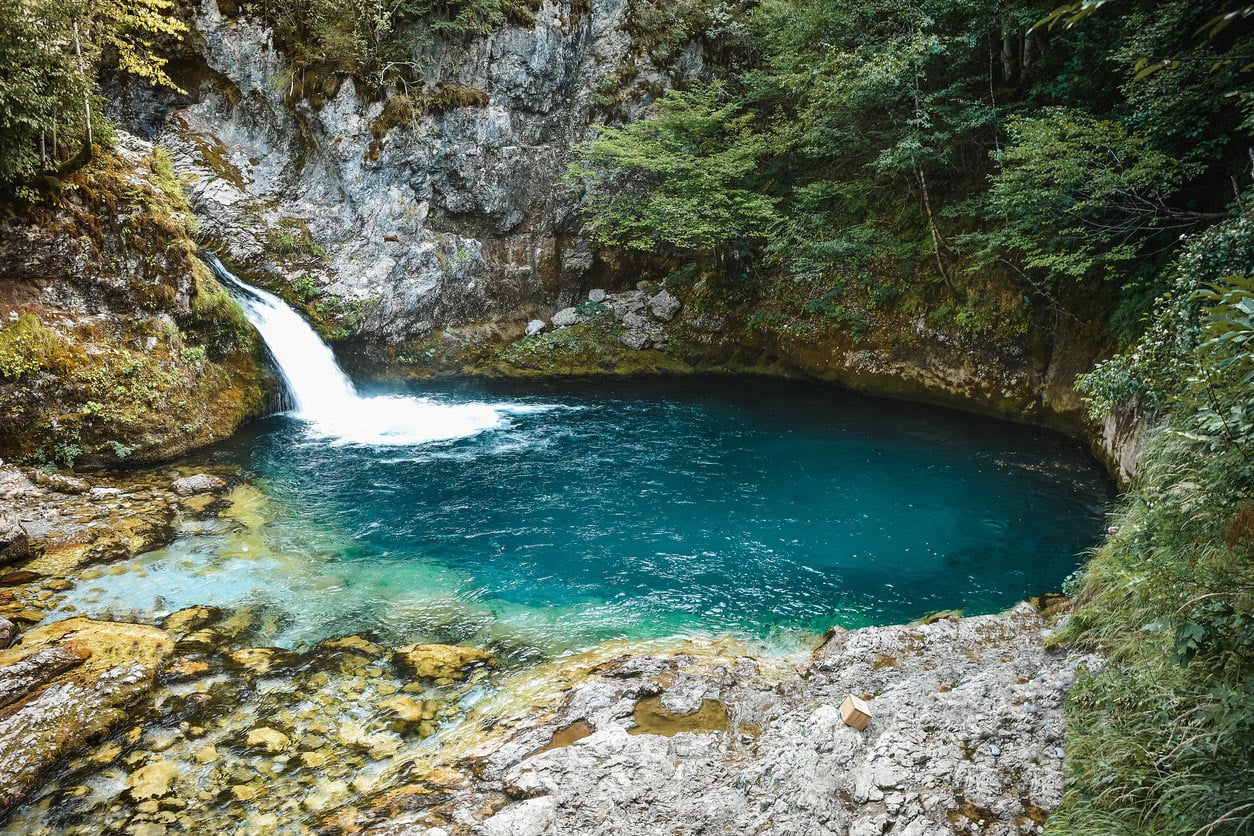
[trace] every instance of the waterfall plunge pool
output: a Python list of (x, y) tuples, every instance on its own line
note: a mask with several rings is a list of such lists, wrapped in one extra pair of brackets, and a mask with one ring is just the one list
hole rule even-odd
[(209, 452), (212, 461), (239, 464), (260, 491), (253, 504), (225, 520), (194, 525), (174, 544), (139, 558), (128, 571), (79, 582), (60, 604), (94, 616), (145, 617), (195, 604), (256, 605), (267, 615), (259, 642), (298, 648), (332, 635), (367, 632), (385, 643), (438, 642), (479, 645), (517, 662), (572, 651), (603, 640), (721, 632), (789, 644), (835, 624), (847, 627), (908, 621), (944, 608), (979, 613), (1000, 611), (1027, 596), (1057, 590), (1099, 537), (1112, 486), (1081, 444), (1046, 431), (926, 406), (867, 397), (827, 387), (758, 379), (671, 379), (453, 384), (372, 388), (360, 400), (423, 412), (450, 425), (421, 443), (337, 437), (324, 426), (291, 414), (265, 419)]

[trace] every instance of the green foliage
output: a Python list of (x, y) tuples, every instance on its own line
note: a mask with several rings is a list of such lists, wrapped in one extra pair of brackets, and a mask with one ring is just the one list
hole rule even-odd
[(1082, 676), (1070, 695), (1068, 713), (1068, 788), (1063, 807), (1049, 822), (1056, 832), (1069, 834), (1239, 832), (1254, 825), (1248, 790), (1254, 783), (1254, 701), (1249, 676), (1254, 660), (1254, 371), (1249, 347), (1254, 341), (1254, 256), (1249, 218), (1241, 218), (1198, 238), (1182, 255), (1174, 293), (1165, 300), (1145, 338), (1124, 357), (1085, 380), (1097, 410), (1120, 402), (1120, 387), (1154, 394), (1164, 416), (1143, 458), (1138, 481), (1115, 518), (1117, 532), (1092, 559), (1080, 590), (1081, 602), (1060, 639), (1088, 648), (1103, 648), (1109, 661), (1098, 671)]
[(594, 367), (599, 363), (613, 357), (616, 350), (616, 337), (623, 329), (610, 317), (598, 317), (591, 321), (522, 338), (509, 345), (500, 355), (501, 359), (513, 366), (546, 370), (572, 365)]
[[(1198, 36), (1199, 31), (1233, 5), (1229, 0), (1122, 0), (1077, 27), (1031, 28), (1050, 11), (1046, 4), (989, 0), (764, 0), (756, 4), (721, 3), (659, 12), (659, 31), (703, 34), (706, 48), (721, 56), (712, 82), (666, 95), (647, 123), (612, 129), (586, 147), (571, 173), (590, 192), (585, 207), (597, 239), (609, 247), (682, 252), (708, 265), (711, 252), (738, 256), (717, 261), (722, 271), (836, 286), (842, 273), (871, 272), (902, 299), (956, 312), (950, 321), (968, 333), (984, 332), (1000, 307), (1012, 314), (1025, 294), (1056, 306), (1070, 283), (1102, 277), (1119, 285), (1120, 311), (1110, 330), (1126, 343), (1143, 328), (1149, 304), (1163, 286), (1154, 278), (1178, 248), (1180, 238), (1231, 216), (1230, 198), (1251, 186), (1245, 152), (1250, 132), (1234, 102), (1249, 107), (1253, 75), (1231, 61), (1249, 44), (1249, 33), (1233, 22), (1221, 37)], [(597, 102), (616, 103), (632, 76), (621, 71), (604, 76), (595, 93)], [(966, 298), (987, 290), (990, 275), (1022, 285), (1002, 300)], [(1144, 73), (1144, 58), (1177, 56), (1160, 72)]]
[(0, 330), (0, 379), (18, 379), (32, 376), (44, 370), (63, 372), (73, 365), (76, 350), (60, 334), (44, 325), (35, 314), (24, 314), (15, 321), (7, 323)]
[(530, 25), (540, 4), (534, 0), (376, 0), (311, 0), (306, 3), (278, 4), (261, 3), (254, 9), (272, 25), (291, 62), (295, 77), (283, 80), (289, 85), (312, 69), (352, 75), (379, 91), (395, 90), (404, 94), (423, 80), (415, 77), (414, 48), (435, 36), (453, 40), (486, 34), (508, 22)]
[(284, 218), (275, 226), (267, 230), (265, 244), (267, 251), (279, 256), (294, 257), (308, 256), (319, 260), (326, 257), (326, 249), (314, 240), (306, 224), (296, 219)]
[(752, 131), (753, 115), (740, 112), (736, 104), (725, 101), (721, 87), (711, 85), (688, 92), (672, 91), (658, 104), (654, 118), (635, 122), (621, 128), (605, 127), (597, 139), (585, 148), (580, 162), (571, 168), (572, 178), (584, 188), (593, 236), (602, 243), (639, 250), (668, 247), (680, 250), (723, 254), (743, 242), (764, 240), (778, 222), (773, 200), (747, 187), (767, 149), (766, 138)]
[(0, 76), (0, 185), (19, 185), (41, 174), (62, 175), (81, 167), (91, 158), (92, 144), (108, 140), (109, 132), (101, 110), (97, 80), (98, 71), (108, 62), (123, 72), (158, 85), (177, 88), (165, 72), (166, 60), (158, 54), (158, 43), (179, 38), (187, 28), (173, 16), (172, 0), (0, 0), (0, 65), (6, 69)]
[(1194, 353), (1203, 340), (1202, 312), (1207, 289), (1226, 285), (1231, 278), (1254, 274), (1254, 218), (1247, 214), (1210, 229), (1190, 241), (1170, 270), (1171, 286), (1159, 299), (1156, 315), (1140, 341), (1127, 352), (1097, 365), (1090, 373), (1080, 376), (1077, 386), (1096, 420), (1142, 398), (1142, 408), (1164, 409), (1175, 395), (1180, 381), (1188, 379), (1194, 372), (1196, 360)]
[(1152, 148), (1143, 138), (1131, 135), (1118, 122), (1094, 118), (1083, 111), (1053, 107), (1040, 116), (1011, 118), (1006, 127), (1011, 143), (992, 156), (998, 166), (984, 207), (991, 231), (967, 237), (979, 243), (986, 258), (1016, 257), (1025, 269), (1038, 273), (1043, 281), (1117, 275), (1116, 270), (1143, 256), (1147, 248), (1167, 234), (1177, 235), (1196, 220), (1191, 213), (1174, 210), (1164, 202), (1187, 176), (1186, 167)]
[(602, 303), (588, 300), (576, 306), (576, 313), (582, 317), (587, 318), (599, 317), (609, 313), (610, 309)]

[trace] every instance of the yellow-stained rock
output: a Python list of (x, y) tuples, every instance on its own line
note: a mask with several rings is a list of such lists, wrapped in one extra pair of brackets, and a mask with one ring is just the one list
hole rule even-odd
[(165, 629), (180, 638), (190, 633), (208, 626), (220, 620), (222, 612), (216, 607), (201, 605), (186, 608), (172, 613), (165, 619), (164, 624)]
[(424, 710), (423, 703), (410, 697), (398, 696), (379, 702), (380, 707), (392, 713), (400, 720), (407, 723), (415, 723), (424, 719)]
[(491, 665), (495, 662), (491, 653), (475, 648), (451, 645), (428, 644), (424, 645), (414, 645), (398, 648), (393, 652), (392, 662), (403, 675), (418, 679), (433, 679), (439, 684), (449, 684), (464, 677), (475, 667)]
[(219, 757), (216, 747), (210, 744), (193, 751), (193, 758), (200, 764), (208, 764), (216, 761)]
[(299, 756), (301, 763), (308, 768), (315, 769), (324, 766), (329, 760), (329, 755), (321, 751), (313, 750), (302, 752)]
[(289, 743), (289, 737), (280, 731), (266, 727), (261, 727), (249, 731), (246, 738), (246, 745), (253, 748), (258, 748), (269, 754), (276, 754), (286, 748)]
[[(0, 668), (30, 669), (26, 691), (31, 695), (0, 719), (0, 809), (19, 802), (35, 788), (44, 771), (62, 758), (97, 740), (127, 720), (129, 708), (149, 693), (158, 670), (173, 651), (174, 641), (168, 632), (152, 626), (101, 621), (78, 617), (28, 630), (16, 646), (0, 652)], [(158, 767), (145, 774), (158, 777), (166, 767)], [(68, 666), (54, 660), (68, 656), (74, 661)]]
[(350, 635), (325, 641), (321, 645), (324, 649), (333, 650), (346, 650), (373, 658), (381, 657), (385, 651), (383, 647), (359, 635)]
[(240, 649), (227, 654), (227, 658), (233, 666), (258, 675), (265, 675), (275, 668), (291, 664), (295, 658), (295, 654), (278, 648), (260, 647)]
[(129, 776), (127, 784), (132, 799), (138, 801), (163, 797), (171, 792), (173, 782), (180, 772), (178, 764), (170, 760), (158, 760), (138, 769)]

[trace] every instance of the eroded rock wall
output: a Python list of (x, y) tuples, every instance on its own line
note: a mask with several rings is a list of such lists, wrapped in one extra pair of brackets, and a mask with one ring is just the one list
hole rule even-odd
[(717, 371), (792, 375), (1039, 423), (1088, 439), (1122, 482), (1131, 476), (1140, 418), (1128, 415), (1109, 428), (1090, 421), (1072, 383), (1110, 348), (1098, 312), (1077, 315), (1067, 300), (1023, 304), (1013, 281), (992, 276), (969, 292), (1018, 312), (982, 329), (965, 329), (932, 314), (957, 300), (939, 297), (920, 307), (869, 311), (861, 333), (809, 311), (804, 297), (789, 308), (773, 298), (729, 298), (744, 291), (709, 283), (669, 288), (685, 307), (663, 330), (669, 339), (622, 344), (614, 328), (592, 364), (574, 356), (565, 340), (547, 360), (547, 346), (522, 342), (528, 322), (543, 321), (551, 334), (559, 311), (581, 303), (596, 285), (622, 291), (664, 279), (663, 265), (598, 250), (585, 233), (578, 194), (563, 179), (577, 148), (606, 119), (638, 118), (668, 84), (705, 73), (706, 61), (698, 34), (660, 60), (642, 45), (634, 0), (547, 0), (529, 24), (509, 23), (484, 36), (448, 39), (432, 36), (410, 55), (423, 82), (402, 108), (395, 93), (385, 100), (346, 76), (323, 78), (312, 95), (264, 25), (244, 12), (226, 15), (210, 0), (192, 7), (197, 71), (191, 103), (170, 113), (164, 124), (150, 113), (170, 106), (150, 103), (141, 123), (163, 126), (158, 139), (173, 151), (178, 169), (195, 176), (188, 188), (204, 241), (245, 277), (269, 286), (300, 307), (360, 371), (418, 376), (460, 373), (584, 374)]
[(624, 94), (624, 110), (638, 114), (669, 74), (698, 72), (700, 51), (690, 46), (665, 71), (634, 44), (627, 30), (628, 0), (595, 0), (585, 10), (578, 0), (550, 0), (539, 7), (532, 26), (509, 24), (473, 40), (434, 40), (413, 54), (427, 94), (437, 90), (443, 98), (373, 99), (351, 78), (335, 79), (333, 91), (314, 103), (290, 96), (290, 66), (265, 27), (249, 17), (225, 18), (213, 2), (203, 2), (193, 20), (204, 60), (211, 69), (195, 103), (173, 114), (160, 141), (174, 150), (180, 167), (199, 176), (189, 190), (206, 239), (221, 250), (221, 256), (248, 277), (296, 287), (348, 332), (383, 341), (414, 339), (446, 326), (521, 316), (575, 297), (595, 257), (574, 216), (579, 201), (562, 181), (575, 145), (590, 137), (589, 126), (596, 118), (592, 92), (600, 79), (629, 65), (634, 86)]

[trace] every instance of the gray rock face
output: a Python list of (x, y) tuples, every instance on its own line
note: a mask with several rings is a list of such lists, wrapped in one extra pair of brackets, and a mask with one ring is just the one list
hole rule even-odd
[[(439, 83), (479, 92), (487, 104), (420, 112), (411, 120), (385, 124), (383, 103), (363, 98), (348, 80), (317, 109), (303, 102), (289, 107), (286, 88), (273, 82), (288, 69), (284, 56), (272, 47), (270, 33), (254, 20), (224, 17), (214, 2), (202, 2), (193, 19), (206, 61), (220, 80), (199, 91), (199, 101), (175, 114), (160, 140), (175, 152), (176, 164), (200, 177), (190, 192), (204, 234), (229, 261), (288, 283), (303, 277), (321, 294), (361, 308), (357, 331), (376, 339), (396, 340), (425, 335), (435, 328), (510, 316), (525, 306), (571, 304), (595, 257), (575, 218), (579, 198), (561, 183), (576, 144), (588, 138), (598, 116), (592, 98), (596, 80), (620, 72), (636, 80), (624, 93), (629, 117), (643, 112), (657, 90), (670, 84), (668, 72), (699, 72), (701, 54), (691, 45), (665, 72), (631, 38), (628, 0), (545, 0), (531, 26), (509, 24), (470, 42), (433, 40), (410, 55), (429, 90)], [(280, 229), (304, 229), (326, 254), (276, 254), (266, 237)]]
[(680, 301), (664, 289), (650, 299), (649, 303), (652, 314), (657, 318), (665, 322), (671, 321), (678, 312), (681, 306)]
[[(1044, 815), (1059, 804), (1062, 791), (1063, 694), (1073, 680), (1076, 661), (1045, 649), (1043, 623), (1025, 604), (1009, 615), (945, 620), (922, 626), (869, 628), (836, 634), (816, 651), (780, 657), (742, 655), (726, 645), (683, 647), (672, 653), (620, 656), (568, 690), (558, 706), (506, 719), (503, 734), (484, 740), (472, 754), (475, 775), (439, 813), (479, 834), (655, 834), (659, 833), (898, 834), (929, 836), (966, 832), (1002, 835), (1039, 832)], [(838, 706), (848, 693), (868, 697), (874, 720), (863, 733), (843, 724)], [(376, 834), (417, 834), (432, 823), (386, 817), (365, 830)], [(574, 740), (556, 734), (577, 726), (589, 732)]]
[(26, 559), (31, 556), (31, 546), (30, 537), (18, 518), (8, 510), (0, 509), (0, 566)]

